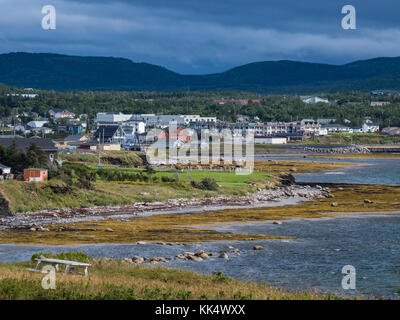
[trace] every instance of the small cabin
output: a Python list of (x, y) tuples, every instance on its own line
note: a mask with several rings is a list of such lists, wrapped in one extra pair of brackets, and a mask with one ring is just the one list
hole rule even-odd
[(24, 169), (24, 181), (31, 182), (43, 182), (47, 180), (48, 178), (48, 171), (47, 169), (35, 168)]

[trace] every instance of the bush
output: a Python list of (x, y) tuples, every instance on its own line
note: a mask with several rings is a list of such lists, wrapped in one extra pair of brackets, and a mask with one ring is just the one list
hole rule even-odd
[(218, 185), (217, 184), (213, 178), (204, 178), (199, 182), (191, 181), (192, 188), (193, 187), (198, 189), (214, 191), (218, 189)]
[(176, 178), (175, 177), (163, 176), (161, 178), (162, 183), (163, 182), (177, 182)]
[(47, 258), (59, 259), (64, 260), (69, 260), (81, 262), (86, 263), (90, 262), (92, 258), (87, 255), (86, 253), (80, 252), (63, 252), (56, 254), (51, 253), (47, 252), (38, 252), (40, 253), (33, 254), (31, 258), (31, 261), (35, 261), (35, 259), (41, 257), (39, 256), (43, 256)]

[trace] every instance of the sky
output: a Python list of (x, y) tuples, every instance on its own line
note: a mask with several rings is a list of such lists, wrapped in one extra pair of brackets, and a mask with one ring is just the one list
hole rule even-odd
[[(396, 0), (295, 0), (116, 0), (0, 0), (0, 53), (17, 52), (45, 52), (89, 56), (103, 56), (124, 57), (136, 62), (146, 62), (162, 66), (182, 74), (203, 74), (220, 72), (236, 66), (257, 61), (280, 60), (293, 60), (324, 63), (341, 64), (357, 60), (386, 56), (400, 56), (400, 2)], [(56, 10), (56, 30), (46, 30), (42, 29), (42, 8), (46, 5), (53, 5)], [(343, 30), (341, 21), (344, 16), (341, 12), (344, 5), (353, 5), (356, 10), (356, 30)]]

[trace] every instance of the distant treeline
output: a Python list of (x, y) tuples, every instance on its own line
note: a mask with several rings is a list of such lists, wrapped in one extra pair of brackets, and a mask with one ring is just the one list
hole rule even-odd
[[(336, 102), (331, 105), (322, 103), (314, 104), (304, 104), (298, 95), (262, 95), (254, 93), (244, 92), (133, 92), (107, 91), (78, 91), (70, 92), (42, 91), (38, 90), (28, 91), (0, 85), (0, 118), (14, 118), (23, 112), (35, 112), (42, 116), (47, 116), (50, 109), (67, 109), (78, 114), (88, 114), (89, 122), (94, 120), (97, 112), (149, 113), (164, 114), (199, 114), (203, 116), (216, 116), (218, 119), (233, 122), (241, 115), (247, 115), (253, 117), (259, 117), (261, 121), (293, 121), (305, 118), (335, 118), (339, 123), (343, 123), (345, 119), (350, 120), (352, 126), (360, 126), (366, 117), (370, 117), (372, 121), (377, 122), (381, 127), (388, 126), (400, 126), (400, 95), (384, 96), (371, 98), (370, 93), (356, 92), (328, 94), (322, 93), (317, 95)], [(221, 98), (232, 99), (262, 99), (262, 103), (254, 103), (250, 102), (246, 105), (228, 103), (221, 105), (214, 101)], [(37, 98), (24, 98), (20, 96), (6, 96), (10, 93), (28, 93), (38, 93)], [(391, 101), (391, 104), (379, 107), (370, 107), (371, 100)], [(21, 119), (25, 122), (32, 120), (31, 116)]]

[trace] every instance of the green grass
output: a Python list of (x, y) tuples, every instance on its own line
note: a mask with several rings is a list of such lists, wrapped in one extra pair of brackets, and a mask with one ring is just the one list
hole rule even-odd
[[(243, 187), (248, 185), (249, 183), (264, 182), (271, 177), (265, 172), (254, 172), (249, 175), (237, 175), (234, 171), (230, 172), (221, 171), (199, 170), (195, 170), (185, 171), (187, 170), (178, 173), (180, 182), (200, 181), (204, 178), (210, 178), (215, 179), (217, 184), (223, 187)], [(159, 177), (166, 176), (173, 177), (176, 175), (171, 171), (165, 171), (163, 172), (159, 171), (154, 175)]]
[(302, 144), (322, 144), (326, 145), (345, 144), (359, 144), (363, 145), (376, 144), (395, 144), (400, 143), (400, 136), (392, 136), (375, 133), (332, 133), (327, 136), (315, 136), (308, 139), (303, 140)]
[[(111, 165), (132, 166), (138, 166), (143, 165), (143, 161), (141, 157), (142, 153), (138, 152), (130, 151), (101, 151), (101, 164)], [(69, 154), (65, 153), (60, 153), (59, 157), (63, 160), (74, 162), (80, 162), (90, 164), (98, 164), (98, 153), (73, 153)]]

